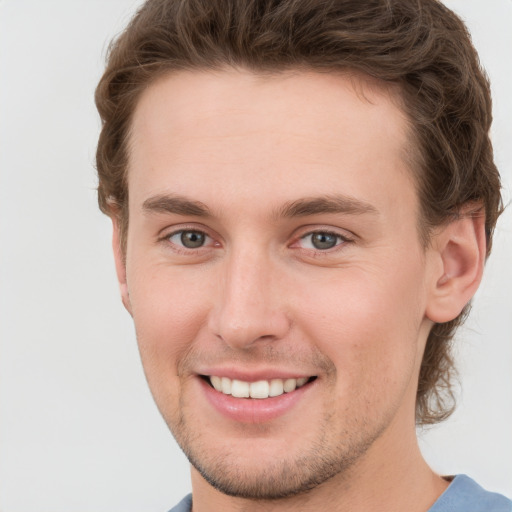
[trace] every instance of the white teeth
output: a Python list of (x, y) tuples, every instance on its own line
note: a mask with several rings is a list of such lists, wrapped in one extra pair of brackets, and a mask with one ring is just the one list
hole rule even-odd
[(233, 380), (232, 382), (231, 389), (231, 393), (234, 397), (241, 398), (248, 398), (249, 396), (249, 392), (250, 384), (247, 382), (237, 380)]
[(212, 376), (210, 379), (213, 386), (217, 391), (222, 391), (222, 380), (220, 377), (216, 376)]
[(269, 381), (263, 380), (250, 383), (234, 379), (232, 380), (226, 377), (211, 376), (210, 381), (215, 390), (227, 395), (231, 395), (237, 398), (245, 398), (264, 399), (270, 397), (276, 397), (293, 391), (297, 388), (300, 388), (308, 382), (309, 378), (306, 377), (285, 379), (273, 379)]
[(297, 380), (295, 379), (286, 379), (283, 386), (285, 392), (290, 392), (295, 390), (297, 386)]
[(270, 387), (268, 381), (257, 381), (259, 382), (254, 382), (250, 384), (250, 398), (256, 398), (261, 399), (268, 398), (269, 394), (269, 389)]
[(283, 394), (284, 392), (283, 380), (281, 379), (274, 379), (270, 381), (269, 394), (269, 396), (272, 397), (278, 396)]
[(221, 380), (221, 389), (222, 393), (227, 394), (231, 394), (232, 383), (231, 379), (230, 379), (226, 377), (222, 377)]

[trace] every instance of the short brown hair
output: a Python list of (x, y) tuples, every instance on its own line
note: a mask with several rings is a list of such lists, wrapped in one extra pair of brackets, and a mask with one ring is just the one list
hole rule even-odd
[[(484, 209), (488, 255), (496, 221), (502, 209), (499, 174), (494, 163), (489, 133), (492, 117), (489, 84), (463, 22), (438, 0), (148, 0), (136, 14), (126, 29), (110, 46), (106, 70), (96, 90), (96, 103), (103, 123), (97, 151), (97, 166), (99, 177), (98, 197), (101, 210), (110, 215), (118, 215), (125, 237), (128, 222), (126, 173), (128, 160), (127, 142), (132, 116), (141, 92), (162, 74), (181, 69), (216, 69), (227, 66), (247, 68), (256, 72), (279, 72), (286, 69), (331, 70), (355, 70), (399, 86), (403, 110), (410, 120), (415, 157), (413, 166), (421, 208), (421, 231), (426, 241), (431, 229), (456, 217), (464, 204), (473, 203)], [(434, 325), (429, 335), (420, 373), (416, 405), (416, 417), (419, 424), (435, 423), (447, 417), (453, 409), (451, 342), (456, 328), (468, 312), (467, 306), (459, 317), (447, 323)]]

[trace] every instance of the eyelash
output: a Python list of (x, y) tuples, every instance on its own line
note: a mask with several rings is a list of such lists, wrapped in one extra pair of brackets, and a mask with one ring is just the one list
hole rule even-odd
[[(342, 250), (346, 245), (355, 241), (351, 238), (334, 231), (326, 229), (314, 229), (294, 238), (294, 240), (288, 247), (294, 248), (294, 245), (307, 238), (318, 234), (336, 237), (336, 244), (332, 247), (323, 249), (297, 247), (300, 251), (311, 253), (313, 251), (315, 255), (321, 256), (324, 255), (326, 256), (335, 252)], [(205, 230), (191, 227), (186, 229), (186, 227), (161, 236), (159, 241), (164, 242), (172, 246), (173, 250), (181, 254), (188, 255), (198, 254), (206, 249), (211, 248), (206, 243), (196, 248), (188, 248), (175, 242), (171, 242), (171, 238), (186, 233), (196, 233), (204, 236), (206, 241), (210, 240), (215, 242), (214, 245), (220, 246), (220, 243), (214, 241), (214, 238), (208, 234)]]
[[(325, 235), (337, 238), (336, 239), (336, 243), (333, 247), (325, 248), (327, 249), (310, 248), (306, 249), (300, 248), (306, 251), (314, 251), (321, 255), (326, 255), (333, 252), (339, 251), (346, 244), (352, 242), (353, 240), (337, 232), (333, 231), (319, 229), (317, 230), (310, 231), (300, 236), (297, 240), (297, 242), (316, 235)], [(312, 246), (314, 242), (310, 242)]]
[(158, 240), (172, 246), (173, 250), (181, 254), (188, 255), (192, 255), (197, 254), (201, 251), (209, 247), (205, 244), (200, 246), (196, 248), (188, 248), (184, 246), (177, 243), (171, 241), (171, 238), (177, 235), (182, 235), (185, 233), (196, 233), (204, 236), (206, 241), (208, 240), (214, 241), (213, 237), (210, 236), (205, 230), (197, 228), (185, 228), (180, 229), (164, 235)]

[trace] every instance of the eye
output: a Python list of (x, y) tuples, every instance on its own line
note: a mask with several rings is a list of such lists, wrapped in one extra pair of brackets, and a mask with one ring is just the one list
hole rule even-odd
[(307, 249), (311, 249), (323, 251), (331, 249), (347, 241), (347, 239), (338, 234), (330, 232), (322, 231), (315, 232), (309, 233), (300, 238), (301, 242), (302, 248)]
[(181, 246), (188, 249), (197, 249), (204, 246), (207, 242), (211, 241), (210, 237), (204, 233), (200, 231), (192, 230), (182, 230), (171, 234), (167, 238), (170, 242), (178, 246)]

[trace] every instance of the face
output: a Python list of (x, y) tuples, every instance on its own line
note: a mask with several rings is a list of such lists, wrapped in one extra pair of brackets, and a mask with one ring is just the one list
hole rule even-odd
[(215, 72), (179, 72), (161, 79), (146, 90), (139, 101), (133, 121), (129, 170), (129, 220), (126, 267), (118, 257), (124, 301), (133, 317), (146, 376), (159, 409), (187, 456), (205, 480), (226, 494), (256, 498), (276, 498), (292, 495), (344, 474), (384, 453), (414, 430), (414, 409), (417, 375), (430, 322), (425, 317), (428, 260), (418, 235), (418, 199), (404, 155), (408, 144), (407, 122), (388, 92), (355, 76), (298, 72), (261, 77), (246, 71), (227, 70)]

